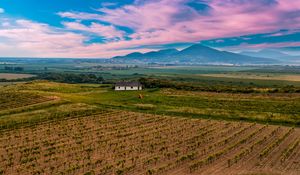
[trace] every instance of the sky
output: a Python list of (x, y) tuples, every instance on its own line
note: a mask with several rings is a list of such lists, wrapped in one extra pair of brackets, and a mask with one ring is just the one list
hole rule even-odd
[(162, 49), (173, 48), (181, 49), (195, 43), (200, 43), (215, 48), (237, 52), (245, 50), (258, 50), (267, 48), (280, 49), (286, 52), (300, 53), (300, 0), (114, 0), (0, 0), (0, 57), (49, 57), (72, 58), (108, 58), (119, 55), (123, 55), (133, 52), (145, 52)]

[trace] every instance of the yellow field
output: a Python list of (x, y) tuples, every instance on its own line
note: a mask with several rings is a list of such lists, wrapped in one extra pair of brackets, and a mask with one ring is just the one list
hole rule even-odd
[(3, 79), (12, 80), (26, 78), (34, 77), (36, 75), (26, 74), (19, 74), (5, 73), (0, 73), (0, 79)]

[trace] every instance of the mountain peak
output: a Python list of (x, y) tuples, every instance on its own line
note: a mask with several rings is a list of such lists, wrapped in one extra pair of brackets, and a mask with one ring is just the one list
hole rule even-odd
[(201, 44), (195, 44), (193, 45), (192, 45), (189, 47), (184, 50), (189, 49), (213, 49), (209, 47)]

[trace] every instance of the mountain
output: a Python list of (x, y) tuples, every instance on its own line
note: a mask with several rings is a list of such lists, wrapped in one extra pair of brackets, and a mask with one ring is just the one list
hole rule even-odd
[(148, 57), (146, 56), (153, 57), (166, 56), (178, 53), (179, 51), (176, 49), (166, 49), (164, 50), (154, 51), (146, 53), (145, 52), (144, 56)]
[(192, 61), (190, 62), (210, 63), (214, 63), (235, 64), (256, 64), (260, 63), (262, 64), (272, 62), (273, 60), (265, 58), (259, 58), (241, 55), (234, 53), (225, 51), (221, 51), (205, 46), (198, 44), (189, 47), (183, 50), (177, 55), (179, 60), (182, 62), (187, 62)]
[(173, 49), (160, 50), (160, 51), (144, 53), (145, 54), (136, 52), (129, 54), (125, 56), (119, 56), (112, 58), (112, 62), (130, 62), (151, 63), (180, 63), (184, 64), (188, 63), (197, 64), (269, 64), (274, 63), (277, 61), (269, 58), (261, 58), (243, 55), (225, 51), (220, 51), (200, 44), (196, 44), (180, 51)]
[(238, 53), (240, 54), (255, 57), (260, 57), (276, 59), (283, 62), (288, 63), (299, 63), (300, 61), (300, 56), (292, 56), (288, 54), (281, 52), (277, 50), (271, 49), (264, 49), (256, 52), (250, 51), (245, 51)]
[(177, 54), (179, 51), (175, 49), (167, 49), (163, 50), (155, 51), (144, 53), (145, 54), (137, 52), (131, 53), (125, 56), (117, 56), (113, 58), (111, 60), (124, 62), (128, 61), (143, 62), (153, 62), (160, 61), (161, 58), (163, 58), (165, 59), (169, 57), (170, 56)]
[(256, 52), (246, 51), (244, 51), (239, 54), (250, 56), (256, 57), (273, 58), (278, 58), (276, 59), (280, 58), (287, 57), (291, 56), (289, 55), (276, 50), (268, 49), (264, 49)]
[(143, 56), (143, 54), (138, 52), (134, 52), (132, 53), (131, 53), (125, 56), (117, 56), (113, 58), (116, 59), (123, 59), (121, 58), (126, 57), (126, 59), (129, 59), (127, 60), (132, 59), (138, 58)]
[(152, 61), (150, 62), (160, 62), (162, 57), (166, 61), (172, 59), (173, 55), (175, 55), (179, 53), (180, 52), (176, 49), (166, 49), (164, 50), (154, 51), (143, 54), (143, 56), (146, 60), (149, 59)]

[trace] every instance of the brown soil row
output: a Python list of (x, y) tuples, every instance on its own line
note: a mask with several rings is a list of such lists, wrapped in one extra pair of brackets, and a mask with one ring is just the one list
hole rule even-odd
[[(132, 175), (145, 174), (191, 174), (190, 166), (197, 162), (225, 149), (231, 148), (211, 162), (204, 164), (192, 174), (245, 174), (255, 172), (266, 172), (288, 174), (300, 174), (300, 167), (300, 146), (298, 146), (284, 163), (280, 162), (281, 155), (295, 140), (300, 138), (300, 129), (295, 129), (263, 159), (259, 159), (259, 154), (267, 147), (284, 135), (291, 128), (274, 126), (266, 126), (258, 124), (239, 122), (231, 122), (196, 119), (179, 118), (120, 111), (109, 111), (90, 116), (68, 119), (39, 124), (35, 126), (18, 129), (0, 133), (0, 170), (5, 174), (73, 174), (128, 174)], [(243, 150), (250, 149), (254, 145), (249, 153), (244, 155), (236, 162), (228, 167), (228, 159), (232, 160)]]

